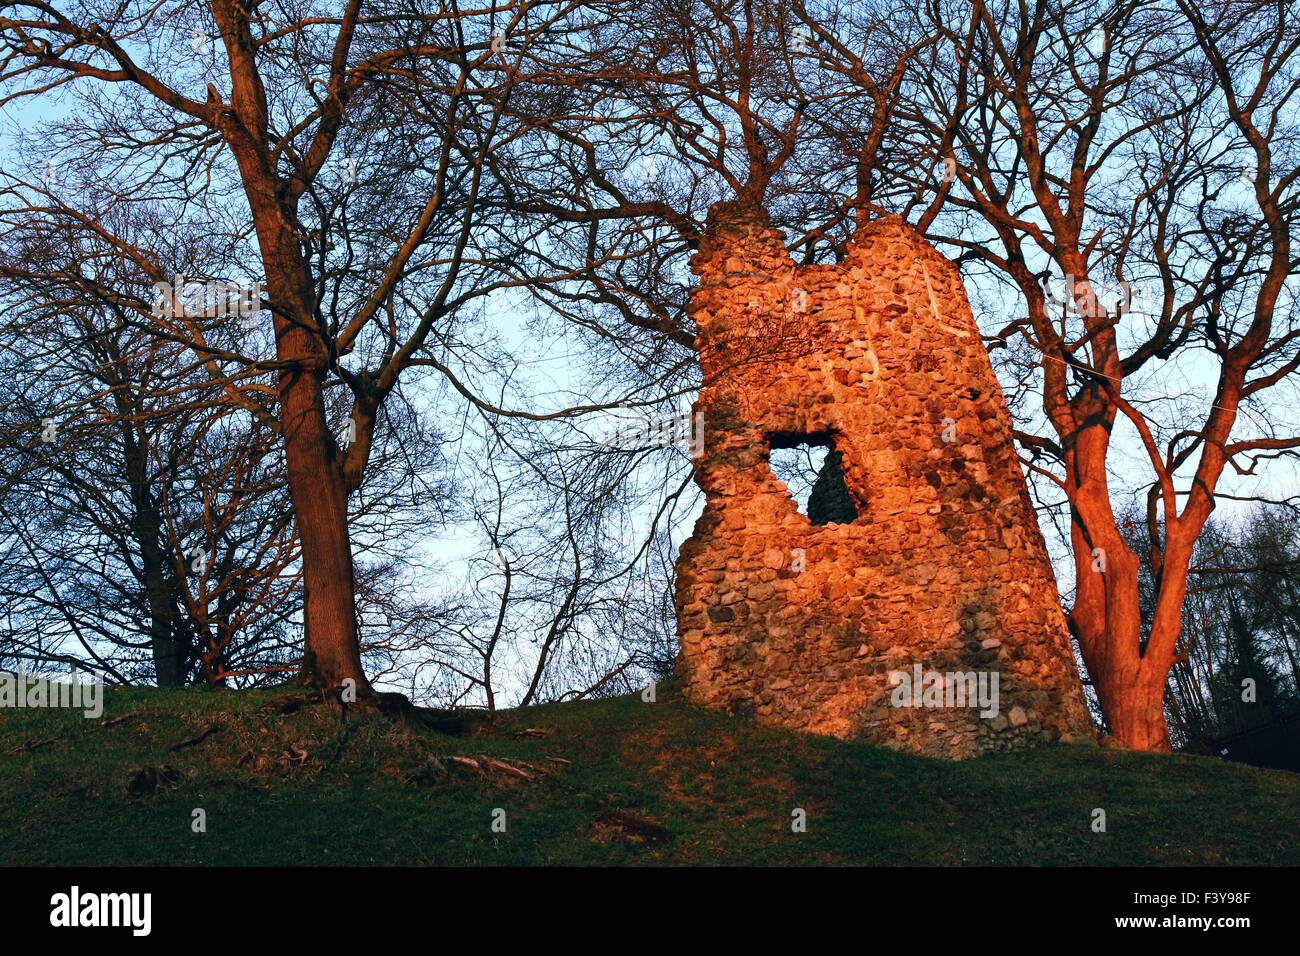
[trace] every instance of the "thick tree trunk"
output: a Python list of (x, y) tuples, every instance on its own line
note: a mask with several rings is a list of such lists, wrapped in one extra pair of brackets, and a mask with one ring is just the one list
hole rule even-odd
[(347, 678), (355, 681), (359, 693), (369, 693), (370, 687), (362, 668), (357, 627), (353, 570), (347, 510), (347, 493), (336, 453), (336, 446), (326, 421), (320, 372), (300, 366), (282, 375), (281, 391), (288, 484), (300, 535), (305, 596), (305, 646), (303, 678), (315, 686), (339, 689)]
[(1160, 669), (1151, 669), (1145, 679), (1140, 672), (1136, 680), (1125, 687), (1121, 693), (1113, 695), (1111, 705), (1105, 713), (1112, 735), (1127, 747), (1137, 750), (1167, 752), (1171, 749), (1168, 737), (1167, 723), (1164, 714), (1165, 679), (1155, 680), (1155, 674)]
[[(248, 194), (258, 232), (274, 326), (277, 358), (283, 365), (277, 381), (288, 487), (300, 539), (304, 589), (304, 657), (301, 678), (312, 686), (340, 690), (346, 680), (354, 681), (358, 694), (372, 693), (361, 665), (348, 515), (348, 490), (336, 442), (328, 424), (325, 408), (326, 347), (318, 325), (310, 268), (302, 257), (296, 238), (277, 205), (270, 184), (250, 174)], [(256, 158), (236, 148), (242, 166), (256, 166)]]
[[(1170, 747), (1163, 704), (1166, 681), (1173, 662), (1186, 574), (1186, 562), (1167, 561), (1159, 585), (1158, 611), (1145, 649), (1138, 586), (1139, 561), (1123, 539), (1111, 507), (1105, 471), (1110, 423), (1094, 423), (1080, 430), (1066, 460), (1070, 480), (1067, 492), (1072, 503), (1072, 541), (1076, 571), (1076, 599), (1068, 617), (1094, 684), (1110, 733), (1126, 747), (1142, 750), (1169, 751)], [(1182, 573), (1183, 588), (1169, 578)]]
[[(272, 147), (268, 101), (257, 63), (258, 54), (247, 7), (227, 0), (216, 0), (211, 8), (229, 59), (230, 105), (214, 115), (213, 122), (221, 129), (237, 161), (257, 236), (272, 309), (278, 360), (283, 363), (278, 384), (288, 483), (300, 537), (305, 594), (303, 679), (316, 686), (338, 690), (346, 680), (355, 681), (358, 693), (372, 693), (361, 666), (347, 508), (348, 486), (325, 412), (323, 387), (329, 360), (329, 340), (319, 321), (311, 264), (304, 254), (296, 206), (317, 166), (300, 161), (292, 178), (282, 176), (282, 159)], [(341, 36), (335, 56), (346, 56), (349, 41)], [(347, 23), (353, 24), (358, 6), (352, 4)], [(313, 145), (328, 150), (329, 135)], [(330, 110), (343, 106), (336, 93)]]
[(1174, 655), (1165, 653), (1150, 639), (1143, 650), (1141, 639), (1142, 622), (1135, 602), (1116, 600), (1121, 594), (1137, 592), (1137, 561), (1115, 560), (1116, 555), (1108, 550), (1106, 572), (1097, 571), (1088, 551), (1076, 552), (1076, 571), (1079, 576), (1095, 574), (1109, 578), (1099, 599), (1085, 599), (1081, 593), (1069, 615), (1071, 627), (1077, 637), (1111, 734), (1127, 747), (1142, 750), (1168, 751), (1170, 747), (1163, 703), (1167, 679)]

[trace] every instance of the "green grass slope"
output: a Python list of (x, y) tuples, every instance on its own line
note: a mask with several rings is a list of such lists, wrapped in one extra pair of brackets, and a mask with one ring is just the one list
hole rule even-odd
[[(1271, 865), (1300, 863), (1300, 775), (1252, 768), (1202, 757), (1155, 755), (1067, 744), (952, 763), (763, 726), (687, 707), (668, 685), (660, 685), (656, 703), (630, 697), (511, 710), (493, 718), (422, 711), (407, 719), (378, 711), (334, 708), (289, 686), (250, 692), (110, 690), (102, 719), (85, 720), (79, 711), (0, 709), (0, 863), (8, 865), (540, 865), (544, 864)], [(1094, 807), (1106, 810), (1106, 833), (1091, 829)], [(791, 831), (795, 808), (806, 813), (806, 832)], [(207, 832), (193, 832), (194, 810), (204, 810)]]

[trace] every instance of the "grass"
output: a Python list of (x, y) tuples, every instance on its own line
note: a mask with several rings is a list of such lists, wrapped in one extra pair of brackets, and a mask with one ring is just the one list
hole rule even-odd
[[(0, 710), (0, 863), (7, 865), (539, 865), (543, 864), (984, 865), (1293, 865), (1300, 862), (1300, 775), (1191, 756), (1146, 754), (1065, 744), (953, 763), (773, 728), (692, 708), (661, 683), (655, 704), (630, 697), (549, 705), (486, 715), (419, 712), (413, 720), (370, 709), (342, 712), (287, 686), (253, 691), (110, 689), (101, 720), (66, 710)], [(1106, 810), (1106, 832), (1091, 829), (1094, 807)], [(791, 832), (795, 807), (806, 813), (806, 833)], [(206, 814), (206, 832), (193, 832), (194, 809)], [(505, 833), (491, 829), (496, 809), (504, 810)], [(528, 775), (485, 767), (486, 756)], [(171, 750), (215, 726), (221, 728), (197, 742)]]

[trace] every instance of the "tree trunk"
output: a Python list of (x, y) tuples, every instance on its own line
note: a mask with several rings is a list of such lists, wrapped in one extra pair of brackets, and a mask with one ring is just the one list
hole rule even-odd
[(1163, 678), (1156, 680), (1152, 676), (1160, 669), (1152, 667), (1146, 680), (1139, 674), (1138, 680), (1124, 688), (1123, 692), (1114, 695), (1111, 704), (1106, 710), (1106, 718), (1113, 736), (1127, 747), (1137, 750), (1167, 752), (1171, 750), (1164, 710), (1165, 682)]
[[(1073, 447), (1067, 453), (1068, 495), (1072, 505), (1071, 537), (1076, 569), (1076, 599), (1068, 617), (1077, 639), (1111, 734), (1127, 747), (1142, 750), (1169, 751), (1170, 747), (1163, 703), (1166, 681), (1174, 660), (1186, 574), (1186, 562), (1166, 559), (1158, 585), (1158, 605), (1150, 639), (1143, 647), (1143, 628), (1138, 589), (1139, 562), (1123, 538), (1111, 508), (1105, 470), (1111, 423), (1095, 421), (1079, 430)], [(1171, 587), (1171, 576), (1183, 575), (1183, 588)], [(1173, 615), (1167, 609), (1175, 597)]]
[[(348, 516), (348, 490), (336, 444), (325, 413), (324, 384), (327, 368), (327, 349), (318, 322), (310, 263), (303, 256), (289, 210), (281, 205), (280, 184), (270, 169), (264, 142), (251, 140), (243, 129), (226, 131), (244, 180), (266, 276), (265, 287), (272, 311), (277, 358), (283, 365), (277, 381), (287, 481), (300, 539), (304, 589), (304, 657), (300, 679), (312, 686), (340, 690), (345, 680), (354, 680), (358, 695), (372, 692), (361, 665)], [(248, 73), (232, 85), (232, 102), (241, 114), (248, 113), (260, 131), (265, 124), (265, 100), (247, 49), (232, 49), (232, 69), (238, 61)], [(241, 20), (243, 43), (251, 43)]]
[[(340, 689), (346, 680), (354, 681), (359, 694), (373, 693), (361, 665), (348, 520), (348, 486), (326, 415), (323, 388), (330, 355), (328, 336), (320, 324), (311, 264), (302, 247), (303, 228), (296, 215), (297, 204), (318, 168), (303, 159), (288, 179), (281, 174), (282, 159), (273, 148), (268, 100), (258, 68), (258, 52), (247, 5), (218, 0), (210, 6), (226, 49), (230, 73), (229, 105), (213, 112), (212, 122), (221, 130), (237, 163), (257, 236), (273, 318), (278, 359), (282, 363), (278, 386), (289, 490), (301, 542), (304, 589), (304, 654), (302, 680), (321, 688)], [(328, 122), (318, 130), (314, 147), (329, 148)], [(348, 43), (341, 38), (334, 56), (346, 56)], [(335, 91), (331, 109), (343, 106)]]
[[(1137, 750), (1170, 751), (1168, 731), (1164, 710), (1165, 687), (1174, 658), (1154, 650), (1150, 641), (1144, 650), (1140, 645), (1141, 622), (1135, 607), (1118, 602), (1109, 608), (1091, 602), (1077, 601), (1069, 616), (1071, 627), (1078, 639), (1088, 671), (1092, 677), (1105, 720), (1111, 734), (1125, 746)], [(1112, 578), (1108, 590), (1137, 590), (1137, 571), (1124, 565), (1108, 564), (1105, 574)], [(1075, 564), (1078, 574), (1093, 574), (1092, 561), (1086, 554)]]
[[(321, 372), (301, 365), (285, 372), (280, 383), (288, 484), (301, 540), (304, 587), (305, 648), (302, 679), (315, 686), (339, 689), (348, 678), (354, 681), (359, 694), (371, 691), (362, 668), (357, 627), (353, 570), (347, 510), (347, 494), (333, 439), (325, 415)], [(281, 341), (295, 336), (281, 332)]]
[(160, 564), (150, 567), (153, 563), (146, 557), (145, 570), (150, 617), (150, 632), (157, 687), (183, 687), (187, 674), (188, 649), (177, 637), (177, 629), (172, 625), (178, 615), (172, 600), (172, 594), (163, 577)]
[[(1142, 623), (1136, 599), (1138, 570), (1136, 557), (1130, 552), (1120, 553), (1113, 547), (1105, 549), (1105, 571), (1099, 571), (1091, 549), (1075, 547), (1076, 573), (1082, 583), (1086, 575), (1106, 579), (1093, 588), (1080, 583), (1076, 601), (1068, 616), (1095, 687), (1109, 732), (1126, 747), (1141, 750), (1170, 751), (1163, 702), (1167, 677), (1173, 663), (1173, 656), (1160, 653), (1149, 640), (1144, 650), (1141, 643)], [(1131, 602), (1121, 598), (1128, 593), (1135, 597)]]
[(149, 621), (149, 633), (157, 687), (182, 687), (185, 683), (190, 648), (177, 637), (181, 631), (176, 597), (167, 577), (165, 564), (167, 559), (162, 547), (162, 520), (150, 496), (145, 454), (128, 428), (123, 429), (125, 469), (130, 480), (133, 511), (132, 530), (141, 553), (141, 582), (144, 588)]

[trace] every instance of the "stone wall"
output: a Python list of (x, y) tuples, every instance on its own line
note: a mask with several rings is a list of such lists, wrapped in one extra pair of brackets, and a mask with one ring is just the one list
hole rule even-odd
[[(696, 473), (707, 504), (677, 563), (678, 672), (690, 701), (781, 725), (954, 758), (1046, 740), (1092, 736), (1056, 586), (1013, 444), (1011, 421), (955, 267), (896, 216), (869, 224), (840, 265), (797, 268), (761, 210), (719, 203), (691, 268), (699, 279), (692, 303), (704, 380), (696, 411), (703, 416), (703, 450)], [(805, 441), (824, 444), (841, 453), (844, 479), (859, 514), (850, 524), (812, 525), (768, 466), (769, 450)], [(997, 679), (997, 713), (944, 698), (934, 676), (960, 673)], [(905, 685), (922, 706), (900, 706)]]

